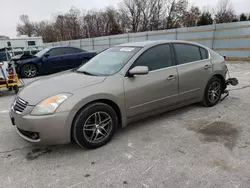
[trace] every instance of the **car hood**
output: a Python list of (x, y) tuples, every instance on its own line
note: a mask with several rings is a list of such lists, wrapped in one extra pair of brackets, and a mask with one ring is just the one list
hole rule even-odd
[(21, 59), (16, 63), (26, 63), (35, 62), (40, 59), (38, 58), (40, 57), (31, 57), (26, 59)]
[(23, 90), (19, 93), (19, 97), (29, 103), (29, 105), (35, 105), (41, 101), (51, 96), (53, 96), (62, 93), (74, 93), (74, 91), (93, 85), (100, 83), (104, 81), (106, 77), (93, 76), (89, 76), (81, 73), (71, 72), (73, 71), (66, 71), (68, 72), (61, 73), (43, 78), (42, 78), (31, 83), (26, 85)]

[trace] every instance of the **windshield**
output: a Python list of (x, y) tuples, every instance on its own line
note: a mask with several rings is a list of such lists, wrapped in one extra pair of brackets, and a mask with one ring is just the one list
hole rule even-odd
[(41, 57), (51, 49), (48, 48), (46, 48), (41, 51), (35, 54), (34, 56), (39, 57)]
[(77, 72), (82, 72), (90, 75), (105, 76), (112, 75), (118, 72), (141, 48), (137, 47), (112, 47), (99, 54), (90, 60), (85, 64), (78, 69)]

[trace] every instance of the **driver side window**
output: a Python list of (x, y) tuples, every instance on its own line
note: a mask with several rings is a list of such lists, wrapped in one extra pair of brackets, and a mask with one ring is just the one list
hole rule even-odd
[(132, 67), (132, 68), (136, 66), (147, 66), (149, 69), (149, 71), (152, 71), (160, 69), (169, 67), (173, 65), (172, 57), (171, 52), (170, 45), (168, 44), (164, 44), (162, 45), (154, 46), (146, 51), (137, 59)]

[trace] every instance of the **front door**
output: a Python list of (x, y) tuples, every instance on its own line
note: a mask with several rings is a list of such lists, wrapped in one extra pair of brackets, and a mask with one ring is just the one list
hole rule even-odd
[(135, 116), (141, 115), (152, 112), (156, 110), (159, 110), (165, 107), (173, 105), (176, 101), (178, 94), (178, 77), (177, 68), (173, 64), (171, 49), (169, 44), (165, 44), (152, 47), (143, 53), (134, 63), (130, 69), (136, 66), (146, 66), (149, 68), (150, 74), (131, 77), (124, 77), (125, 100), (127, 111), (127, 116), (132, 119)]
[(59, 48), (54, 48), (52, 49), (48, 52), (49, 56), (47, 57), (43, 57), (43, 68), (44, 72), (48, 73), (52, 73), (62, 71), (68, 69), (71, 67), (70, 63), (67, 62), (67, 59), (65, 53), (65, 49), (61, 47)]

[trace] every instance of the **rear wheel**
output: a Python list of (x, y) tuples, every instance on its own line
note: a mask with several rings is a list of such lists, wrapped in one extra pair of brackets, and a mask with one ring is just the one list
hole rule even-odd
[(22, 66), (21, 71), (21, 76), (25, 78), (32, 78), (36, 76), (37, 74), (37, 67), (33, 64), (26, 64)]
[(109, 142), (112, 138), (116, 130), (118, 122), (118, 118), (116, 113), (113, 108), (106, 104), (97, 102), (98, 103), (93, 103), (89, 105), (85, 108), (81, 110), (79, 114), (77, 116), (75, 121), (73, 125), (73, 137), (77, 144), (83, 147), (92, 149), (100, 147), (104, 145)]
[(214, 106), (220, 101), (222, 93), (222, 80), (216, 77), (212, 77), (209, 81), (206, 87), (205, 93), (204, 95), (203, 102), (202, 102), (204, 106), (210, 107)]
[(16, 84), (14, 87), (13, 85), (13, 88), (15, 92), (15, 94), (18, 94), (19, 90), (19, 88)]

